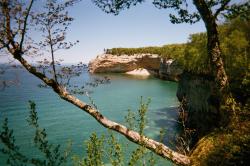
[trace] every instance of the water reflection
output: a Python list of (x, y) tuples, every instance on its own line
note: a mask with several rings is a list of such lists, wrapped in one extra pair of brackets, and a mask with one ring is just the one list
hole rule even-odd
[[(178, 120), (178, 107), (165, 107), (163, 108), (157, 109), (153, 112), (158, 116), (153, 121), (155, 127), (159, 129), (164, 129), (164, 134), (165, 132), (163, 139), (163, 143), (173, 149), (177, 148), (176, 147), (175, 145), (176, 143), (176, 136), (180, 133), (181, 129), (180, 131), (181, 126), (179, 121)], [(158, 134), (155, 139), (160, 140), (160, 134)]]

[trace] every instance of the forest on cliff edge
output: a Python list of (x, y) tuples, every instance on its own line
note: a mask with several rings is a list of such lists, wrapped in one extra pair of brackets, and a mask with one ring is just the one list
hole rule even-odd
[[(249, 85), (250, 81), (250, 66), (249, 62), (250, 52), (250, 21), (245, 19), (239, 18), (234, 19), (226, 21), (225, 23), (219, 26), (219, 37), (223, 54), (223, 57), (227, 74), (228, 74), (231, 85), (233, 91), (241, 96), (241, 98), (246, 98), (250, 91)], [(178, 63), (184, 67), (184, 70), (190, 72), (194, 74), (205, 74), (209, 73), (210, 66), (208, 62), (207, 49), (206, 50), (207, 45), (206, 32), (200, 33), (191, 34), (187, 43), (183, 44), (172, 44), (161, 46), (144, 47), (136, 48), (117, 48), (107, 49), (106, 52), (107, 54), (120, 55), (124, 54), (128, 55), (139, 54), (157, 54), (164, 58), (171, 59), (175, 59)]]
[[(107, 49), (106, 52), (107, 54), (120, 55), (124, 54), (128, 55), (148, 53), (151, 54), (157, 54), (164, 58), (171, 58), (176, 60), (184, 66), (185, 70), (197, 74), (203, 74), (208, 72), (209, 66), (207, 53), (206, 46), (207, 48), (206, 32), (200, 33), (191, 34), (187, 43), (183, 44), (172, 44), (161, 46), (156, 46), (133, 48), (117, 48)], [(223, 53), (225, 66), (230, 78), (242, 78), (242, 83), (247, 84), (249, 77), (249, 72), (250, 68), (249, 64), (248, 59), (250, 52), (250, 21), (239, 18), (230, 20), (219, 26), (219, 30), (221, 46)]]

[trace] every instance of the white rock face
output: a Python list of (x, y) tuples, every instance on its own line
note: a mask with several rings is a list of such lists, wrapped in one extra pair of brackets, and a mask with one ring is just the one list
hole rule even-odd
[(133, 70), (125, 73), (131, 75), (144, 76), (150, 76), (151, 75), (149, 71), (146, 69), (140, 68), (138, 69)]
[(98, 56), (93, 60), (89, 62), (89, 69), (90, 73), (115, 73), (113, 72), (120, 73), (125, 73), (129, 74), (145, 76), (146, 75), (150, 75), (150, 74), (161, 78), (162, 79), (177, 81), (179, 80), (179, 76), (181, 75), (183, 71), (183, 67), (182, 66), (178, 64), (178, 62), (172, 59), (168, 59), (162, 58), (159, 56), (155, 54), (145, 54), (125, 55), (121, 55), (103, 54)]
[(98, 55), (95, 60), (90, 61), (89, 66), (89, 71), (92, 73), (96, 73), (115, 72), (124, 73), (130, 71), (140, 68), (144, 68), (145, 69), (154, 71), (158, 71), (160, 66), (160, 59), (161, 59), (158, 55), (152, 54), (145, 54), (125, 55), (120, 55), (120, 56), (108, 54)]
[(159, 70), (159, 77), (163, 79), (177, 81), (179, 80), (179, 76), (183, 73), (183, 67), (176, 62), (176, 60), (170, 59), (166, 59), (162, 58), (161, 60), (161, 64)]

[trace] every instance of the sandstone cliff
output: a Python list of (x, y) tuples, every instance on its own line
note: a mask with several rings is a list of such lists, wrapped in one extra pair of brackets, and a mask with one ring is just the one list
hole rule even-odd
[[(219, 112), (220, 106), (220, 100), (219, 95), (215, 92), (216, 85), (214, 82), (213, 77), (208, 75), (197, 75), (193, 73), (183, 72), (178, 83), (177, 96), (178, 99), (181, 103), (182, 108), (185, 110), (185, 117), (184, 116), (185, 127), (189, 129), (196, 129), (192, 134), (192, 138), (191, 143), (195, 143), (202, 137), (207, 134), (211, 131), (216, 127), (218, 127), (221, 121), (222, 115), (220, 111)], [(194, 144), (190, 145), (193, 146)]]
[(145, 69), (155, 76), (159, 77), (162, 79), (177, 81), (179, 80), (179, 77), (183, 71), (182, 67), (178, 64), (175, 60), (162, 58), (159, 56), (155, 54), (146, 54), (124, 55), (120, 55), (120, 56), (109, 54), (104, 54), (96, 57), (94, 60), (90, 61), (89, 65), (89, 69), (90, 73), (106, 73), (110, 72), (123, 73), (132, 71), (136, 69)]
[(98, 73), (113, 72), (122, 73), (134, 70), (138, 68), (144, 68), (150, 71), (158, 71), (160, 66), (160, 58), (158, 55), (150, 54), (143, 54), (129, 55), (131, 56), (125, 55), (120, 55), (120, 56), (109, 54), (105, 54), (97, 56), (94, 60), (92, 60), (89, 64), (89, 71), (92, 73)]
[(176, 60), (163, 58), (161, 60), (159, 71), (159, 77), (162, 79), (175, 81), (179, 81), (180, 77), (183, 72), (183, 66), (179, 64)]

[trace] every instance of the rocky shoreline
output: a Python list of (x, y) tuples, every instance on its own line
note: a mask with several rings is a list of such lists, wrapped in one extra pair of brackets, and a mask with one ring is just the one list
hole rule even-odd
[(141, 75), (148, 74), (158, 77), (158, 78), (173, 81), (178, 81), (180, 77), (180, 76), (183, 72), (183, 67), (176, 62), (175, 60), (171, 59), (162, 58), (156, 54), (146, 54), (124, 55), (120, 55), (120, 56), (109, 54), (103, 54), (98, 56), (93, 60), (89, 62), (89, 72), (92, 73), (128, 73), (137, 74)]

